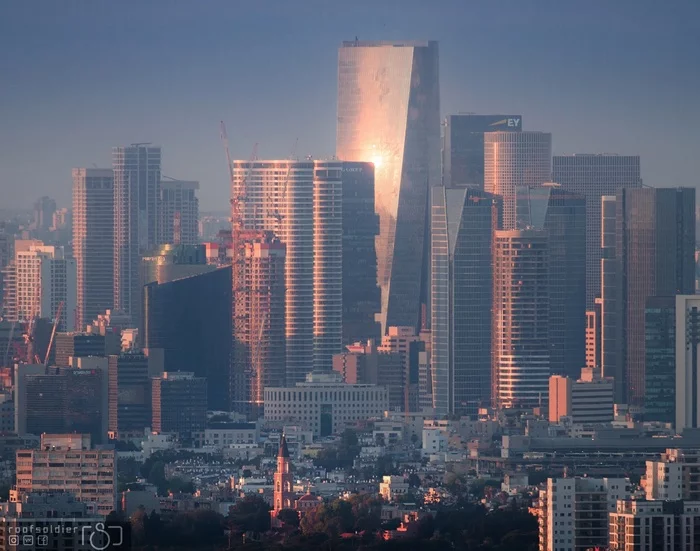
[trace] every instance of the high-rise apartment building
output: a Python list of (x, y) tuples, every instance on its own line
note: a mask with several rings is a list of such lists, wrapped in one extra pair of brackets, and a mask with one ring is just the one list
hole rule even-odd
[(160, 199), (158, 203), (158, 219), (157, 223), (158, 239), (158, 244), (174, 244), (193, 245), (199, 242), (198, 230), (199, 208), (198, 199), (195, 192), (199, 189), (199, 182), (178, 180), (163, 176), (160, 183)]
[(379, 234), (379, 219), (375, 211), (375, 201), (374, 164), (367, 162), (343, 162), (342, 191), (343, 196), (342, 213), (342, 321), (342, 343), (346, 345), (357, 342), (380, 338), (380, 326), (374, 319), (381, 309), (381, 292), (377, 282), (377, 258), (374, 241)]
[(549, 307), (549, 285), (548, 281), (549, 265), (548, 234), (543, 230), (509, 230), (494, 232), (493, 266), (492, 393), (492, 402), (498, 407), (535, 407), (546, 403), (550, 370)]
[(548, 241), (549, 337), (550, 339), (550, 372), (576, 378), (585, 364), (585, 234), (586, 224), (584, 197), (563, 190), (554, 183), (536, 187), (518, 186), (515, 191), (516, 201), (516, 224), (518, 229), (530, 229), (546, 231)]
[(500, 198), (476, 189), (435, 187), (432, 191), (431, 240), (431, 295), (432, 387), (435, 402), (433, 406), (439, 416), (450, 413), (476, 415), (479, 407), (488, 403), (491, 397), (491, 308), (493, 279), (492, 258), (492, 241), (494, 231), (499, 230), (502, 204)]
[(72, 494), (78, 501), (86, 503), (90, 514), (105, 516), (116, 510), (116, 488), (117, 459), (115, 450), (92, 447), (90, 436), (85, 434), (42, 434), (39, 450), (24, 449), (16, 451), (16, 490), (21, 493), (56, 492)]
[(539, 492), (539, 551), (577, 551), (591, 549), (605, 549), (608, 545), (608, 515), (616, 510), (617, 500), (630, 498), (629, 480), (622, 478), (549, 478), (546, 483), (546, 488)]
[(76, 328), (81, 331), (99, 314), (112, 307), (114, 298), (114, 184), (113, 171), (109, 169), (85, 168), (76, 168), (72, 170), (73, 184), (73, 254), (75, 258), (77, 274), (77, 297)]
[(53, 219), (53, 215), (56, 210), (57, 205), (55, 200), (47, 196), (43, 196), (34, 203), (33, 220), (33, 229), (40, 233), (44, 232), (48, 232), (52, 225)]
[(76, 313), (76, 264), (74, 259), (67, 258), (62, 247), (39, 244), (31, 244), (25, 249), (16, 246), (14, 265), (14, 298), (13, 310), (6, 312), (7, 319), (26, 320), (36, 317), (55, 319), (59, 310), (59, 306), (63, 303), (59, 327), (64, 330), (71, 330), (75, 329)]
[(677, 295), (675, 307), (675, 418), (675, 428), (677, 433), (681, 433), (685, 428), (700, 428), (700, 377), (698, 377), (700, 344), (700, 295)]
[[(247, 231), (236, 234), (233, 270), (233, 360), (229, 384), (232, 409), (256, 418), (263, 413), (263, 392), (265, 387), (275, 385), (283, 386), (288, 378), (285, 367), (288, 357), (285, 340), (285, 311), (287, 306), (285, 288), (285, 246), (270, 232)], [(309, 355), (307, 359), (307, 371), (313, 357)]]
[(552, 137), (551, 133), (529, 131), (523, 132), (509, 132), (499, 131), (484, 133), (484, 190), (502, 197), (504, 206), (503, 229), (507, 230), (516, 229), (516, 188), (523, 186), (535, 187), (551, 180), (551, 163)]
[(448, 188), (458, 188), (465, 187), (484, 190), (484, 133), (489, 132), (501, 131), (518, 132), (522, 131), (522, 115), (482, 115), (469, 113), (461, 114), (451, 115), (445, 119), (442, 156), (443, 162), (443, 185)]
[(164, 356), (164, 369), (173, 373), (177, 371), (192, 372), (197, 377), (207, 379), (207, 405), (210, 410), (229, 410), (231, 406), (229, 392), (231, 367), (232, 321), (231, 309), (232, 275), (231, 266), (225, 266), (211, 271), (159, 283), (155, 281), (146, 285), (143, 290), (144, 302), (143, 325), (140, 336), (145, 350), (162, 349)]
[(695, 285), (695, 188), (644, 188), (640, 189), (624, 189), (618, 192), (616, 202), (616, 265), (618, 270), (616, 280), (618, 297), (617, 306), (618, 362), (624, 377), (627, 403), (634, 407), (641, 407), (644, 403), (645, 381), (645, 327), (644, 318), (647, 299), (652, 296), (671, 296), (681, 294), (693, 294)]
[(601, 295), (601, 197), (606, 196), (614, 196), (621, 188), (640, 188), (642, 184), (640, 173), (640, 157), (605, 154), (574, 154), (576, 155), (554, 156), (552, 160), (552, 180), (560, 184), (564, 190), (584, 196), (586, 200), (586, 309), (593, 308), (595, 298)]
[(138, 327), (140, 319), (141, 291), (139, 272), (141, 261), (141, 254), (150, 250), (158, 244), (158, 206), (160, 199), (161, 171), (161, 148), (143, 144), (133, 144), (129, 146), (113, 148), (114, 200), (114, 293), (113, 308), (127, 312)]
[(164, 432), (176, 433), (185, 445), (191, 445), (195, 433), (203, 432), (206, 427), (207, 397), (207, 383), (206, 379), (194, 376), (193, 372), (166, 372), (152, 380), (152, 430), (159, 433)]
[(669, 448), (661, 456), (658, 461), (646, 461), (645, 488), (647, 499), (665, 501), (681, 500), (700, 501), (700, 452), (696, 449)]
[(338, 90), (337, 158), (348, 161), (372, 161), (375, 166), (375, 207), (380, 220), (380, 232), (376, 243), (378, 280), (381, 291), (381, 311), (379, 317), (383, 333), (391, 326), (410, 326), (418, 328), (421, 320), (421, 304), (428, 304), (429, 249), (428, 216), (429, 188), (441, 184), (438, 46), (437, 42), (367, 42), (355, 40), (343, 43), (339, 51)]
[(127, 439), (130, 435), (142, 435), (145, 428), (151, 425), (151, 381), (149, 377), (149, 366), (148, 357), (140, 353), (131, 352), (108, 356), (109, 397), (109, 431), (112, 438), (123, 440)]
[(653, 421), (671, 424), (675, 422), (676, 388), (676, 297), (649, 297), (646, 302), (645, 311), (645, 386), (644, 421)]

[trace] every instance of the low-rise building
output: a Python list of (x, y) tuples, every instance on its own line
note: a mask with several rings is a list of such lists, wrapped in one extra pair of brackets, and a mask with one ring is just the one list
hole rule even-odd
[(379, 485), (379, 492), (383, 499), (390, 501), (394, 501), (401, 496), (406, 495), (409, 490), (409, 485), (403, 476), (398, 476), (391, 475), (387, 476), (383, 476), (382, 482)]
[(422, 442), (422, 454), (427, 455), (446, 451), (448, 447), (448, 437), (444, 430), (437, 428), (432, 428), (428, 427), (423, 429)]
[(585, 424), (608, 423), (613, 421), (613, 379), (602, 377), (598, 368), (582, 368), (580, 379), (574, 380), (566, 376), (556, 375), (551, 376), (549, 382), (549, 421), (557, 423), (564, 417), (570, 417), (574, 423)]
[(646, 461), (645, 487), (647, 500), (679, 500), (700, 501), (700, 449), (667, 449), (659, 461)]

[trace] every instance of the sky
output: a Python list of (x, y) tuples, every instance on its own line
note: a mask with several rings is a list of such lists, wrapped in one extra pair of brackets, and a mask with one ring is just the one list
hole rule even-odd
[(700, 172), (700, 1), (694, 0), (347, 0), (0, 0), (0, 208), (27, 208), (42, 194), (56, 198), (60, 206), (70, 206), (72, 167), (111, 167), (111, 147), (141, 141), (163, 146), (163, 175), (200, 182), (200, 210), (227, 210), (230, 195), (224, 150), (219, 136), (219, 120), (226, 121), (233, 158), (248, 159), (256, 142), (260, 158), (288, 158), (298, 138), (297, 156), (329, 157), (335, 150), (337, 51), (342, 40), (439, 40), (440, 47), (441, 116), (462, 112), (523, 114), (524, 130), (552, 131), (554, 154), (600, 152), (641, 155), (643, 183), (659, 187), (697, 185)]

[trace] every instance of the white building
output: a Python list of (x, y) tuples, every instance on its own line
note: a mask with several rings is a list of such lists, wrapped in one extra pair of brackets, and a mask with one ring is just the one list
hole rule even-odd
[(315, 437), (336, 434), (342, 431), (346, 425), (362, 420), (381, 417), (388, 407), (388, 390), (382, 386), (363, 384), (346, 384), (342, 382), (342, 376), (334, 371), (327, 373), (309, 373), (304, 383), (296, 383), (296, 387), (266, 387), (264, 391), (264, 416), (266, 421), (291, 422), (307, 430), (313, 431)]
[(700, 428), (700, 409), (698, 401), (700, 394), (700, 378), (694, 375), (698, 370), (698, 355), (700, 343), (700, 295), (676, 295), (676, 426), (676, 432), (681, 433), (684, 428)]
[(444, 431), (439, 428), (424, 428), (422, 436), (422, 454), (427, 455), (446, 451), (448, 447), (448, 437), (445, 431)]
[(617, 500), (630, 498), (629, 480), (621, 478), (548, 478), (545, 489), (540, 491), (539, 514), (539, 551), (575, 551), (597, 547), (606, 548), (608, 544), (608, 514), (616, 510)]
[(694, 449), (667, 449), (658, 461), (647, 461), (645, 481), (646, 498), (650, 500), (683, 500), (700, 501), (700, 450)]
[(396, 500), (399, 497), (407, 494), (409, 490), (409, 485), (403, 476), (388, 475), (390, 476), (383, 476), (382, 482), (379, 485), (379, 492), (383, 499), (390, 501)]
[(217, 448), (224, 448), (231, 447), (243, 444), (257, 444), (259, 439), (259, 433), (258, 426), (254, 423), (217, 423), (204, 430), (204, 446), (213, 446)]

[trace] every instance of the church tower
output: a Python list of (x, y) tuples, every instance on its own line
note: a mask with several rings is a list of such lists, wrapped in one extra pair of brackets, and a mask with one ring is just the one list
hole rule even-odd
[(293, 484), (289, 452), (285, 436), (282, 434), (280, 440), (279, 449), (277, 459), (277, 470), (274, 476), (274, 513), (278, 512), (282, 509), (294, 509), (293, 490)]

